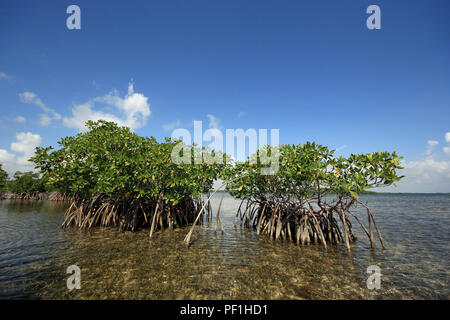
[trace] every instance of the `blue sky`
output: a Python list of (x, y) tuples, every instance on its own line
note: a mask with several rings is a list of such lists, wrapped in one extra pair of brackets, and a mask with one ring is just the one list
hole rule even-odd
[[(10, 172), (24, 168), (24, 161), (36, 144), (55, 146), (60, 137), (78, 133), (76, 122), (84, 117), (104, 115), (134, 126), (137, 133), (162, 138), (169, 135), (171, 125), (192, 129), (192, 120), (202, 120), (205, 124), (221, 128), (276, 128), (280, 130), (280, 143), (301, 143), (310, 140), (336, 148), (343, 155), (376, 151), (395, 151), (404, 156), (408, 178), (395, 189), (385, 191), (450, 192), (450, 134), (446, 135), (450, 130), (450, 25), (448, 1), (110, 1), (15, 1), (0, 2), (0, 160)], [(76, 3), (81, 9), (81, 30), (68, 30), (66, 7)], [(368, 30), (366, 7), (376, 3), (381, 9), (381, 30)]]

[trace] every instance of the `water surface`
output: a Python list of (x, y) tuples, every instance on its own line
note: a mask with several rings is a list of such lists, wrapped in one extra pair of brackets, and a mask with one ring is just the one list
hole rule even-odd
[[(448, 273), (450, 233), (450, 195), (402, 194), (378, 194), (360, 196), (372, 209), (387, 246), (387, 250), (372, 249), (362, 230), (354, 226), (359, 237), (349, 254), (343, 246), (332, 247), (325, 253), (320, 246), (314, 245), (302, 247), (285, 241), (275, 241), (258, 236), (253, 232), (234, 226), (234, 216), (239, 203), (226, 194), (221, 215), (225, 226), (225, 234), (214, 232), (215, 220), (195, 228), (191, 248), (186, 248), (182, 241), (189, 228), (157, 232), (152, 240), (148, 240), (148, 230), (121, 233), (115, 228), (97, 228), (90, 230), (60, 229), (66, 204), (52, 201), (0, 201), (0, 298), (61, 299), (446, 299), (450, 297)], [(68, 291), (66, 270), (71, 264), (81, 267), (81, 290)], [(381, 267), (381, 290), (367, 290), (367, 268), (370, 264)], [(213, 200), (213, 209), (217, 208), (221, 194)]]

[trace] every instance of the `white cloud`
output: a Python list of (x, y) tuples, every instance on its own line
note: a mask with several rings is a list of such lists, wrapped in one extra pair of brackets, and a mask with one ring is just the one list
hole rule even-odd
[(19, 96), (22, 102), (30, 104), (33, 104), (39, 107), (43, 111), (47, 113), (49, 113), (53, 111), (52, 109), (48, 108), (36, 94), (32, 92), (24, 92), (20, 94), (19, 95)]
[(444, 147), (443, 150), (449, 157), (450, 155), (450, 147), (446, 146), (448, 147)]
[(92, 102), (88, 102), (81, 105), (77, 105), (73, 110), (72, 108), (72, 113), (73, 117), (69, 118), (65, 117), (63, 120), (63, 124), (68, 127), (83, 130), (85, 129), (85, 122), (89, 120), (97, 121), (101, 119), (118, 123), (121, 123), (121, 119), (120, 119), (114, 115), (106, 113), (99, 111), (92, 110), (93, 104)]
[(11, 79), (11, 77), (5, 73), (4, 72), (0, 72), (0, 79), (6, 80), (10, 81)]
[(401, 181), (397, 183), (397, 188), (392, 187), (379, 189), (378, 191), (407, 192), (450, 192), (450, 161), (437, 161), (433, 159), (428, 159), (420, 161), (414, 161), (403, 163), (405, 168), (397, 173), (405, 176)]
[(35, 93), (31, 92), (24, 92), (20, 94), (19, 93), (20, 98), (23, 103), (32, 104), (33, 104), (39, 107), (44, 113), (40, 115), (40, 125), (42, 126), (46, 126), (50, 125), (52, 120), (60, 120), (62, 116), (52, 109), (46, 106), (42, 101)]
[(30, 132), (21, 132), (16, 135), (16, 140), (11, 143), (10, 148), (14, 153), (10, 153), (8, 150), (0, 149), (0, 163), (4, 164), (4, 168), (11, 176), (16, 171), (26, 171), (33, 170), (34, 164), (27, 160), (34, 155), (35, 148), (41, 144), (42, 140), (41, 136), (38, 134), (34, 134)]
[(34, 148), (39, 145), (42, 141), (42, 139), (39, 134), (34, 134), (30, 132), (24, 133), (26, 132), (22, 132), (16, 135), (16, 141), (11, 143), (10, 149), (18, 153), (23, 153), (27, 155), (35, 153), (34, 152)]
[(427, 141), (428, 147), (426, 153), (429, 157), (433, 151), (433, 150), (438, 143), (438, 141), (433, 140), (429, 140)]
[[(448, 146), (444, 147), (443, 148), (444, 153), (445, 153), (450, 156), (450, 147)], [(450, 143), (450, 132), (448, 132), (445, 134), (445, 138), (446, 142)]]
[(15, 155), (11, 153), (10, 154), (7, 150), (1, 149), (0, 150), (0, 163), (4, 164), (8, 162), (13, 162)]
[(207, 115), (207, 116), (209, 119), (209, 128), (221, 129), (220, 128), (220, 120), (216, 117), (210, 114)]
[(26, 122), (26, 118), (22, 116), (17, 116), (14, 120), (15, 122), (20, 123), (22, 124)]
[(241, 118), (245, 116), (246, 114), (247, 116), (247, 113), (243, 111), (241, 111), (238, 113), (238, 117)]
[[(109, 121), (113, 121), (122, 126), (126, 126), (135, 129), (139, 128), (145, 125), (147, 120), (151, 113), (147, 97), (140, 93), (135, 93), (134, 88), (132, 83), (129, 83), (127, 95), (122, 99), (115, 90), (103, 96), (92, 99), (84, 104), (76, 105), (72, 110), (72, 117), (65, 117), (63, 120), (63, 124), (68, 127), (81, 130), (85, 130), (85, 122), (89, 120), (97, 121), (101, 119)], [(112, 113), (94, 109), (97, 103), (105, 104), (106, 106), (115, 108), (121, 115), (120, 117)]]
[[(209, 128), (208, 130), (204, 132), (204, 139), (208, 140), (213, 138), (214, 137), (220, 138), (221, 141), (223, 138), (223, 134), (221, 130), (216, 128)], [(205, 139), (205, 134), (208, 137), (206, 138)], [(217, 146), (216, 149), (218, 149)], [(221, 150), (223, 149), (221, 148), (220, 148)]]
[[(430, 139), (428, 142), (428, 148), (426, 152), (427, 158), (419, 161), (401, 162), (404, 169), (398, 170), (397, 174), (405, 176), (402, 180), (396, 183), (397, 187), (392, 186), (384, 188), (380, 188), (376, 191), (385, 192), (422, 192), (426, 193), (439, 192), (450, 192), (450, 161), (441, 161), (435, 160), (432, 154), (433, 149), (439, 142)], [(450, 155), (450, 147), (444, 147), (445, 152)]]
[(180, 120), (176, 120), (176, 121), (163, 125), (163, 129), (166, 131), (171, 131), (175, 129), (176, 128), (180, 127), (181, 123), (181, 121)]
[(343, 146), (339, 146), (339, 147), (335, 149), (336, 154), (337, 153), (344, 149), (348, 147), (347, 145), (341, 145)]
[(39, 122), (41, 126), (46, 127), (50, 125), (52, 120), (47, 114), (40, 114), (40, 118)]

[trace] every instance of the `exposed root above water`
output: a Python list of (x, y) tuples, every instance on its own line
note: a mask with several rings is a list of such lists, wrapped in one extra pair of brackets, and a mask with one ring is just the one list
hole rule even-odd
[[(327, 248), (327, 244), (332, 244), (343, 243), (350, 250), (350, 243), (355, 241), (356, 237), (351, 220), (352, 217), (363, 229), (367, 235), (372, 247), (375, 247), (373, 232), (373, 227), (375, 228), (382, 247), (384, 248), (384, 243), (374, 218), (369, 208), (357, 199), (346, 200), (340, 199), (332, 205), (321, 205), (320, 207), (312, 203), (308, 200), (301, 200), (293, 201), (281, 200), (277, 201), (264, 198), (259, 200), (246, 199), (242, 200), (236, 215), (235, 223), (239, 220), (242, 226), (254, 230), (259, 234), (267, 236), (274, 239), (285, 239), (293, 241), (298, 244), (305, 245), (315, 243), (320, 244)], [(368, 229), (363, 223), (361, 219), (353, 212), (349, 210), (357, 204), (361, 205), (367, 210)]]
[(62, 227), (75, 226), (81, 228), (89, 228), (97, 226), (107, 227), (112, 226), (119, 226), (121, 231), (135, 231), (140, 228), (149, 228), (149, 234), (150, 238), (156, 230), (171, 229), (188, 225), (193, 223), (202, 204), (202, 200), (195, 200), (188, 198), (184, 198), (175, 205), (169, 204), (162, 200), (151, 199), (143, 200), (119, 201), (115, 202), (110, 200), (104, 201), (99, 197), (92, 201), (74, 201), (66, 212)]
[[(326, 248), (328, 244), (343, 243), (350, 250), (350, 243), (356, 240), (352, 222), (357, 222), (368, 236), (371, 246), (375, 246), (373, 231), (374, 228), (384, 249), (384, 242), (370, 209), (359, 200), (359, 194), (366, 192), (370, 189), (390, 185), (402, 179), (402, 176), (398, 176), (396, 170), (402, 168), (399, 156), (394, 152), (377, 152), (366, 154), (352, 154), (347, 157), (334, 155), (335, 151), (314, 142), (308, 142), (304, 144), (261, 148), (246, 161), (225, 170), (222, 180), (230, 182), (227, 190), (233, 196), (242, 201), (236, 216), (244, 227), (256, 230), (258, 234), (266, 235), (274, 239), (288, 239), (303, 245), (313, 243), (320, 243)], [(363, 222), (363, 218), (358, 216), (353, 210), (359, 204), (367, 213), (367, 227)], [(271, 167), (266, 166), (270, 163)]]

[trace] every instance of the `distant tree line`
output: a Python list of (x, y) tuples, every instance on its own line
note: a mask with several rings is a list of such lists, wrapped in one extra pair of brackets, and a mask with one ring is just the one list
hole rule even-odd
[(2, 168), (2, 164), (0, 164), (0, 193), (5, 191), (7, 187), (8, 177), (8, 175), (4, 169)]
[(45, 182), (40, 173), (34, 172), (24, 172), (18, 171), (14, 174), (12, 179), (9, 179), (7, 172), (3, 168), (1, 163), (0, 166), (0, 193), (10, 192), (18, 194), (25, 193), (36, 193), (50, 191), (52, 190), (47, 190)]

